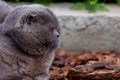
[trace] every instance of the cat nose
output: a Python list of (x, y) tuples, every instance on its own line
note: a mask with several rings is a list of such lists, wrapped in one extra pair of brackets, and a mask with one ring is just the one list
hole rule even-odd
[(57, 32), (57, 30), (54, 30), (54, 35), (55, 33), (56, 37), (60, 37), (60, 33)]
[(57, 37), (61, 36), (59, 35), (58, 33)]

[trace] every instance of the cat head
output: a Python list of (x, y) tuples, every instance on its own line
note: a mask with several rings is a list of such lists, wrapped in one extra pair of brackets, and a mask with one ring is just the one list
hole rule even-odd
[[(9, 25), (10, 26), (6, 27), (6, 30), (3, 29), (4, 34), (11, 35), (16, 40), (18, 45), (26, 52), (33, 55), (45, 55), (57, 48), (59, 44), (60, 40), (60, 35), (61, 33), (57, 18), (55, 16), (49, 9), (40, 5), (36, 5), (32, 6), (31, 5), (27, 6), (27, 8), (23, 6), (24, 7), (19, 7), (15, 9), (10, 13), (11, 15), (8, 16), (9, 21), (8, 21), (7, 25)], [(17, 14), (12, 17), (12, 12), (14, 15), (14, 13), (16, 9)], [(11, 19), (11, 24), (10, 21), (10, 17)], [(14, 19), (13, 21), (12, 23), (12, 19)], [(6, 21), (7, 22), (7, 18)], [(14, 25), (11, 25), (12, 24)], [(5, 26), (4, 27), (5, 29)]]

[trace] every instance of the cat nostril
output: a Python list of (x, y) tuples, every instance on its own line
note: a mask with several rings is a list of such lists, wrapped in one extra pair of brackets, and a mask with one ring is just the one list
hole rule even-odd
[(60, 35), (57, 35), (58, 38)]

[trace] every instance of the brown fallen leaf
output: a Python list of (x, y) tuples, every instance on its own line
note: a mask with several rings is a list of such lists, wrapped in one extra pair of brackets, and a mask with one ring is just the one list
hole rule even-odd
[(57, 54), (52, 66), (50, 72), (51, 75), (50, 80), (119, 80), (120, 78), (120, 55), (115, 53), (114, 51), (103, 51), (95, 50), (87, 52), (66, 52), (62, 49), (61, 48), (59, 52), (58, 50), (58, 54)]

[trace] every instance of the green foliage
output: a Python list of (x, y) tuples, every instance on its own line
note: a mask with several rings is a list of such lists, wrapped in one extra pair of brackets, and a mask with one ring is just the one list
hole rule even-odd
[[(29, 2), (33, 2), (39, 4), (48, 5), (54, 1), (52, 0), (10, 0), (18, 3), (19, 2), (24, 2), (22, 1)], [(10, 1), (8, 0), (7, 0), (5, 1)]]
[(74, 4), (71, 6), (71, 9), (81, 9), (85, 8), (85, 4), (81, 2), (78, 2)]
[(52, 0), (36, 0), (32, 1), (35, 3), (39, 3), (44, 5), (48, 5), (53, 2), (52, 1)]
[(15, 0), (16, 3), (17, 1), (17, 3), (21, 1), (17, 0)]
[(99, 3), (98, 0), (88, 0), (84, 2), (78, 2), (72, 5), (71, 8), (72, 9), (83, 9), (83, 8), (88, 10), (90, 12), (95, 12), (97, 10), (107, 11), (107, 9), (105, 5), (103, 4), (105, 3)]
[(108, 10), (105, 5), (104, 3), (100, 3), (96, 5), (96, 8), (97, 10), (108, 11)]
[(120, 0), (117, 0), (117, 3), (120, 7)]

